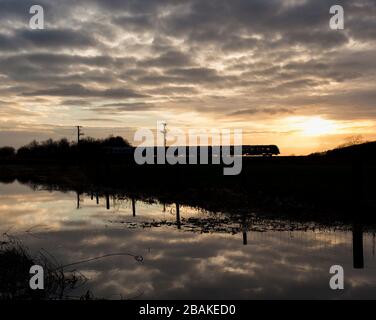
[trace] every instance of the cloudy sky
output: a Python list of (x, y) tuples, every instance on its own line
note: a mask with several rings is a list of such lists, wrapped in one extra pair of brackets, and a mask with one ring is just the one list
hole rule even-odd
[[(303, 154), (336, 146), (349, 136), (361, 134), (368, 140), (375, 139), (376, 111), (376, 2), (372, 0), (188, 0), (184, 1), (168, 0), (37, 0), (0, 0), (0, 145), (22, 145), (33, 139), (59, 138), (65, 136), (73, 140), (75, 136), (74, 125), (82, 125), (86, 134), (97, 137), (113, 134), (122, 135), (132, 141), (134, 131), (140, 127), (155, 128), (157, 119), (167, 121), (170, 127), (189, 128), (243, 128), (244, 142), (252, 144), (277, 143), (285, 154)], [(45, 30), (33, 30), (29, 28), (29, 8), (36, 3), (45, 8)], [(330, 30), (329, 25), (329, 8), (335, 4), (341, 4), (345, 11), (345, 30)]]

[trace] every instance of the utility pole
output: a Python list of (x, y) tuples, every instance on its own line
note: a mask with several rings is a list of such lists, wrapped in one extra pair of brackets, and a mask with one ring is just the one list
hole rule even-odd
[(162, 123), (163, 127), (163, 130), (161, 130), (161, 134), (162, 132), (164, 136), (164, 147), (166, 150), (167, 142), (167, 128), (166, 130), (167, 123)]
[(80, 137), (85, 135), (84, 134), (83, 132), (82, 134), (81, 130), (82, 126), (76, 126), (77, 128), (77, 143), (78, 145), (80, 141)]

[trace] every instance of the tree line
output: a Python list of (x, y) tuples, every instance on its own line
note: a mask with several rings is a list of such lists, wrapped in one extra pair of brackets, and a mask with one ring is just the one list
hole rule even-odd
[(35, 141), (35, 140), (28, 144), (19, 148), (18, 150), (12, 147), (8, 146), (0, 148), (0, 159), (69, 159), (78, 157), (89, 157), (102, 155), (107, 153), (109, 148), (118, 148), (131, 147), (131, 144), (125, 139), (119, 136), (110, 136), (104, 139), (97, 139), (89, 137), (80, 140), (79, 143), (69, 141), (65, 138), (58, 140), (49, 139), (41, 142)]

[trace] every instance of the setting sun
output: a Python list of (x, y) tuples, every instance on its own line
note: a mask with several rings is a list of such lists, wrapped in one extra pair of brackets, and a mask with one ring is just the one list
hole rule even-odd
[(292, 127), (296, 130), (303, 136), (320, 136), (334, 134), (338, 133), (339, 127), (336, 121), (324, 119), (319, 116), (315, 117), (293, 117), (288, 119)]

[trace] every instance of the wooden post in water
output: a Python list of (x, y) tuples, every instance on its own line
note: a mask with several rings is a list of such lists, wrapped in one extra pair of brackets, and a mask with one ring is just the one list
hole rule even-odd
[(180, 229), (181, 229), (180, 211), (180, 207), (178, 203), (176, 203), (176, 214), (177, 228)]
[(364, 263), (363, 242), (363, 228), (361, 224), (358, 224), (354, 223), (353, 226), (352, 230), (353, 240), (353, 267), (356, 269), (363, 269), (364, 267)]

